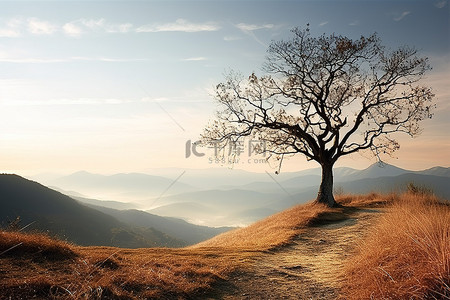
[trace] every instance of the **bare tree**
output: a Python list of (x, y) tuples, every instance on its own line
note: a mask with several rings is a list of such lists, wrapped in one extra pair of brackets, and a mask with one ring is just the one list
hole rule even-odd
[(420, 132), (419, 122), (432, 116), (431, 111), (434, 95), (429, 87), (419, 86), (418, 82), (430, 68), (427, 58), (419, 57), (415, 48), (405, 47), (392, 51), (382, 46), (377, 34), (353, 40), (347, 37), (333, 34), (313, 37), (308, 28), (301, 30), (297, 28), (292, 30), (293, 36), (290, 40), (273, 42), (269, 45), (267, 60), (263, 68), (269, 74), (259, 77), (253, 73), (247, 79), (235, 73), (229, 74), (224, 82), (215, 87), (215, 97), (219, 105), (216, 119), (207, 126), (202, 135), (202, 142), (211, 144), (235, 142), (248, 136), (266, 142), (265, 150), (281, 162), (284, 156), (300, 153), (320, 164), (322, 169), (322, 179), (316, 201), (331, 206), (337, 205), (333, 196), (333, 166), (339, 158), (369, 148), (380, 161), (382, 154), (390, 154), (400, 148), (393, 133), (402, 132), (414, 137)]

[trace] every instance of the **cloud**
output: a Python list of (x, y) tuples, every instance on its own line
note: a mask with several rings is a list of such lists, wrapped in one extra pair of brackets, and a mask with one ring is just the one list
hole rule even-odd
[(20, 19), (12, 19), (5, 23), (2, 28), (0, 24), (0, 37), (17, 37), (21, 36), (21, 30), (23, 29), (33, 35), (51, 35), (57, 32), (62, 33), (70, 37), (79, 37), (90, 32), (109, 33), (149, 32), (190, 32), (217, 31), (221, 29), (219, 25), (213, 22), (199, 23), (190, 22), (184, 19), (178, 19), (174, 22), (170, 23), (148, 25), (143, 25), (137, 28), (131, 23), (109, 23), (105, 18), (93, 19), (80, 19), (67, 22), (61, 26), (48, 21), (33, 17), (23, 21)]
[(9, 28), (0, 28), (0, 37), (18, 37), (20, 36), (20, 32), (16, 30)]
[(359, 25), (359, 21), (357, 20), (354, 21), (348, 24), (350, 26), (355, 26)]
[(256, 31), (262, 29), (271, 29), (275, 28), (275, 24), (261, 24), (263, 25), (252, 24), (240, 23), (235, 25), (238, 29), (239, 29), (244, 33), (248, 35), (252, 38), (258, 43), (265, 47), (267, 47), (266, 43), (262, 42), (255, 34), (254, 31)]
[(187, 32), (191, 33), (191, 32), (214, 31), (218, 31), (221, 27), (214, 23), (192, 23), (186, 20), (182, 19), (178, 19), (173, 23), (168, 23), (156, 25), (144, 25), (137, 28), (136, 32), (142, 33), (151, 32)]
[(193, 58), (188, 58), (182, 60), (184, 61), (202, 61), (209, 60), (205, 57), (191, 57)]
[(21, 36), (20, 25), (21, 27), (22, 21), (22, 20), (16, 18), (8, 20), (5, 24), (5, 26), (6, 27), (0, 28), (0, 37), (17, 37)]
[(82, 28), (78, 26), (73, 23), (66, 23), (62, 28), (65, 34), (69, 36), (76, 37), (80, 36), (83, 32)]
[(436, 7), (440, 9), (445, 7), (447, 3), (447, 0), (444, 0), (440, 1), (435, 2), (434, 6), (435, 4), (435, 8)]
[(223, 39), (226, 41), (230, 41), (241, 40), (242, 38), (243, 37), (235, 36), (225, 36)]
[(105, 28), (106, 32), (111, 33), (125, 33), (130, 32), (133, 27), (133, 24), (129, 23), (122, 23), (124, 24), (110, 25), (105, 26)]
[(321, 22), (319, 25), (319, 27), (321, 27), (329, 23), (328, 21), (323, 21), (325, 22)]
[(36, 18), (31, 18), (29, 19), (28, 20), (28, 31), (33, 34), (38, 35), (50, 35), (57, 31), (57, 26), (47, 21), (40, 20)]
[[(90, 32), (97, 31), (102, 31), (108, 33), (126, 33), (131, 31), (134, 25), (130, 23), (126, 23), (118, 24), (109, 23), (103, 18), (98, 19), (81, 19), (68, 23), (76, 27), (82, 32), (86, 31)], [(66, 32), (66, 34), (71, 35), (70, 32)]]
[(91, 29), (102, 28), (103, 28), (106, 22), (105, 19), (101, 18), (96, 20), (92, 19), (86, 20), (88, 19), (81, 19), (78, 21), (86, 27)]
[(396, 18), (395, 16), (393, 20), (397, 22), (401, 20), (412, 12), (409, 11), (405, 11), (403, 12), (398, 16)]
[(260, 25), (252, 24), (240, 23), (235, 25), (236, 27), (245, 32), (249, 31), (253, 31), (263, 29), (271, 29), (275, 27), (275, 25), (273, 24), (264, 24)]

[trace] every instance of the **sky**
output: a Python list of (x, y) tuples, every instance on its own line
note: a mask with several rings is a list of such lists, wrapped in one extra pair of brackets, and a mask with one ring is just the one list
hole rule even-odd
[[(212, 94), (215, 87), (229, 70), (237, 70), (243, 74), (261, 73), (270, 41), (288, 39), (292, 28), (309, 26), (314, 35), (336, 33), (355, 38), (377, 32), (386, 46), (393, 48), (404, 45), (415, 46), (423, 56), (429, 57), (433, 69), (424, 80), (435, 92), (437, 105), (434, 118), (423, 123), (423, 132), (418, 138), (400, 137), (401, 148), (393, 158), (386, 158), (386, 162), (408, 169), (417, 170), (438, 166), (450, 166), (450, 81), (450, 47), (449, 4), (447, 0), (373, 1), (218, 1), (0, 1), (0, 171), (22, 174), (35, 174), (45, 172), (68, 173), (83, 170), (97, 173), (144, 172), (157, 168), (194, 168), (231, 167), (227, 163), (210, 161), (212, 149), (197, 149), (203, 156), (194, 155), (189, 143), (197, 140), (208, 121), (214, 118), (216, 107)], [(361, 169), (375, 162), (366, 152), (339, 160), (338, 165)], [(262, 172), (273, 167), (248, 154), (234, 167), (248, 170)], [(295, 171), (318, 166), (300, 155), (284, 163), (283, 171)]]

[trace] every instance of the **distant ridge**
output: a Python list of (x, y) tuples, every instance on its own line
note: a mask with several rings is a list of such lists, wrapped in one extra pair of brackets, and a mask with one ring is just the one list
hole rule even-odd
[(394, 192), (401, 192), (406, 191), (406, 188), (409, 183), (413, 183), (418, 186), (424, 187), (430, 189), (438, 196), (445, 199), (450, 200), (450, 178), (442, 176), (429, 175), (417, 173), (407, 173), (396, 176), (388, 176), (373, 178), (367, 178), (338, 184), (342, 185), (344, 191), (350, 191), (356, 194), (360, 193), (379, 192), (385, 193)]
[(46, 187), (36, 182), (30, 181), (17, 175), (0, 174), (0, 224), (6, 227), (8, 222), (20, 217), (22, 226), (33, 224), (26, 229), (43, 231), (81, 245), (96, 245), (126, 247), (132, 248), (165, 246), (178, 247), (185, 245), (184, 242), (152, 228), (134, 228), (119, 221), (111, 216), (83, 205), (69, 197)]
[[(72, 190), (89, 196), (77, 199), (95, 205), (118, 209), (142, 209), (159, 216), (180, 218), (194, 224), (213, 226), (240, 226), (251, 223), (274, 212), (283, 210), (293, 205), (310, 201), (316, 197), (321, 178), (321, 169), (317, 168), (294, 172), (283, 172), (279, 174), (252, 173), (247, 171), (214, 168), (208, 174), (208, 170), (185, 170), (181, 172), (181, 169), (157, 170), (161, 176), (131, 173), (105, 176), (82, 171), (72, 174), (73, 178), (82, 177), (81, 183), (71, 182), (74, 186), (89, 187), (88, 191), (69, 188)], [(432, 188), (439, 197), (450, 198), (450, 168), (440, 166), (418, 171), (408, 170), (388, 164), (374, 163), (367, 168), (360, 170), (347, 167), (335, 167), (334, 172), (335, 191), (347, 193), (388, 192), (402, 190), (410, 181)], [(115, 189), (108, 197), (98, 198), (88, 193), (103, 194), (111, 184)], [(108, 183), (98, 185), (85, 183), (92, 176)], [(127, 181), (132, 181), (135, 177), (137, 182), (124, 184)], [(160, 193), (169, 186), (170, 188), (166, 193)], [(110, 200), (105, 203), (94, 199)], [(155, 186), (158, 191), (149, 191)], [(68, 180), (66, 175), (64, 180)], [(134, 185), (139, 187), (134, 189)], [(85, 198), (95, 198), (90, 200)]]
[[(424, 170), (416, 171), (408, 170), (384, 163), (374, 163), (367, 168), (361, 170), (345, 167), (338, 167), (334, 168), (334, 182), (345, 182), (369, 178), (388, 177), (397, 176), (410, 173), (411, 174), (432, 175), (437, 176), (450, 177), (450, 168), (440, 167), (435, 167)], [(293, 183), (297, 179), (306, 175), (315, 175), (321, 177), (321, 168), (316, 168), (304, 171), (294, 172), (298, 175), (288, 180)], [(317, 184), (320, 184), (320, 178)]]
[(367, 168), (360, 171), (356, 171), (344, 177), (346, 181), (361, 179), (366, 178), (376, 178), (386, 176), (396, 176), (412, 172), (389, 164), (383, 164), (375, 163)]
[(432, 168), (417, 172), (418, 173), (428, 175), (433, 175), (437, 176), (450, 177), (450, 169), (448, 166), (447, 168), (443, 167), (434, 167)]
[(141, 228), (153, 228), (186, 243), (186, 245), (191, 245), (206, 240), (233, 228), (230, 227), (221, 227), (217, 228), (195, 225), (178, 218), (163, 217), (143, 211), (134, 209), (122, 210), (113, 209), (100, 206), (90, 206), (113, 217), (124, 223)]

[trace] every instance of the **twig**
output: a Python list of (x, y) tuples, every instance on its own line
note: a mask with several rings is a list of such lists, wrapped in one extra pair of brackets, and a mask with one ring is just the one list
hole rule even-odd
[(0, 255), (2, 255), (11, 250), (23, 244), (23, 242), (19, 242), (21, 243), (15, 245), (4, 251), (0, 253)]

